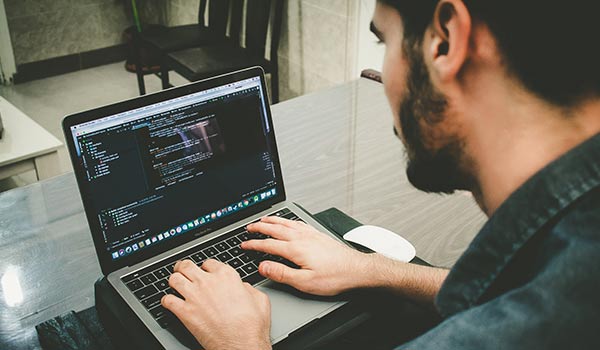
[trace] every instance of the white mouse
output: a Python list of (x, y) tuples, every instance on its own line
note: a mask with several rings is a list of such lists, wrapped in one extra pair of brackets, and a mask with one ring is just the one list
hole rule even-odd
[(405, 262), (411, 261), (416, 256), (416, 251), (413, 245), (405, 239), (397, 234), (384, 228), (370, 225), (364, 225), (353, 229), (344, 234), (343, 238), (348, 241), (361, 245), (370, 249), (389, 258)]

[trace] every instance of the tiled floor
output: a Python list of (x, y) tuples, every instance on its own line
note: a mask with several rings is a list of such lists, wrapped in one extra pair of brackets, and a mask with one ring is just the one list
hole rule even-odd
[[(10, 86), (0, 86), (0, 94), (14, 105), (55, 136), (64, 142), (61, 127), (63, 116), (79, 111), (138, 96), (138, 90), (135, 74), (125, 71), (123, 62), (120, 62), (48, 78)], [(0, 180), (0, 191), (27, 184), (36, 181), (34, 172), (29, 172), (4, 180)], [(160, 79), (149, 74), (145, 79), (147, 91), (151, 92), (160, 91)], [(72, 171), (66, 148), (59, 150), (60, 165), (62, 172)], [(186, 79), (171, 71), (170, 76), (171, 83), (177, 86), (188, 83)]]

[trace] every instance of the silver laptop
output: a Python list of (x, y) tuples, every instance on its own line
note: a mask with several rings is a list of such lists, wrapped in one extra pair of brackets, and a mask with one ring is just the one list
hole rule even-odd
[(259, 234), (246, 232), (245, 226), (265, 215), (276, 215), (294, 220), (301, 220), (316, 227), (323, 232), (329, 232), (286, 198), (263, 72), (261, 68), (255, 67), (68, 116), (63, 121), (63, 128), (91, 232), (102, 271), (112, 286), (163, 346), (169, 349), (197, 348), (198, 345), (177, 319), (160, 305), (160, 298), (166, 293), (178, 294), (168, 286), (168, 278), (176, 261), (189, 258), (199, 265), (208, 258), (217, 259), (235, 268), (243, 279), (269, 295), (272, 306), (271, 340), (274, 344), (284, 339), (292, 332), (342, 306), (346, 302), (312, 297), (264, 279), (257, 271), (258, 262), (267, 259), (288, 262), (279, 257), (241, 250), (238, 245), (244, 240), (266, 238)]

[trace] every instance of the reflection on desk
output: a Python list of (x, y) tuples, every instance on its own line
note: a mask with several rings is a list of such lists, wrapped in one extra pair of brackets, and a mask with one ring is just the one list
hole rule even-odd
[[(382, 226), (401, 234), (415, 245), (418, 255), (434, 265), (451, 266), (486, 220), (470, 196), (463, 194), (444, 196), (420, 193), (410, 186), (405, 175), (402, 145), (393, 134), (391, 114), (381, 85), (365, 79), (360, 79), (334, 88), (300, 97), (273, 106), (273, 117), (288, 197), (314, 213), (334, 206), (364, 223)], [(93, 283), (101, 275), (73, 173), (0, 194), (0, 345), (0, 349), (40, 349), (34, 328), (36, 324), (70, 310), (80, 311), (93, 305)]]

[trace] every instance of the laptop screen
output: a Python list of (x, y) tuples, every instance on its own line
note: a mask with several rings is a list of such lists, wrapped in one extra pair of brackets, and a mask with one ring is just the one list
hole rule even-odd
[(75, 166), (79, 167), (81, 195), (86, 197), (88, 217), (93, 215), (105, 245), (105, 252), (111, 260), (126, 259), (155, 246), (164, 245), (194, 231), (195, 236), (211, 227), (276, 196), (278, 180), (273, 162), (276, 152), (269, 141), (270, 125), (261, 77), (257, 76), (181, 96), (70, 126), (69, 130), (73, 140)]

